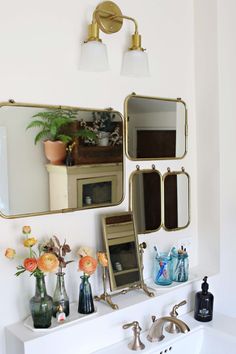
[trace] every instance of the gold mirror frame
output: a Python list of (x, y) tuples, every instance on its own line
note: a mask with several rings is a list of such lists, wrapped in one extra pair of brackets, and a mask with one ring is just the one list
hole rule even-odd
[[(185, 172), (184, 168), (182, 167), (181, 171), (170, 171), (170, 168), (168, 168), (166, 173), (162, 176), (159, 171), (156, 170), (154, 164), (151, 169), (140, 169), (139, 166), (136, 166), (136, 170), (131, 173), (129, 181), (129, 208), (135, 216), (135, 204), (133, 196), (134, 193), (133, 188), (133, 179), (135, 175), (139, 175), (143, 173), (151, 173), (155, 172), (159, 174), (160, 178), (160, 182), (161, 184), (160, 188), (161, 196), (160, 194), (161, 212), (161, 218), (160, 225), (158, 228), (151, 230), (147, 230), (139, 232), (137, 223), (136, 228), (138, 234), (145, 234), (152, 233), (158, 231), (162, 228), (168, 232), (181, 230), (188, 227), (190, 223), (190, 178), (189, 174)], [(185, 175), (187, 179), (187, 195), (188, 193), (187, 200), (187, 207), (186, 207), (188, 215), (186, 224), (180, 227), (168, 228), (165, 223), (165, 183), (166, 179), (170, 176), (179, 176), (181, 175)], [(178, 216), (178, 207), (176, 213)], [(137, 204), (140, 205), (140, 203)], [(134, 218), (137, 219), (137, 217)]]
[[(123, 139), (122, 144), (122, 182), (121, 180), (122, 185), (121, 188), (122, 192), (121, 198), (119, 202), (107, 205), (103, 205), (99, 206), (99, 205), (92, 207), (93, 208), (112, 206), (119, 205), (124, 199), (124, 173), (125, 175), (124, 166), (124, 120), (122, 114), (119, 112), (110, 108), (103, 109), (99, 108), (86, 108), (74, 106), (52, 105), (37, 104), (31, 103), (26, 103), (16, 102), (12, 99), (8, 100), (10, 101), (4, 102), (0, 102), (0, 108), (7, 107), (37, 108), (42, 109), (48, 110), (53, 109), (72, 110), (82, 112), (109, 112), (117, 114), (120, 118), (120, 121), (122, 125), (122, 135)], [(13, 214), (6, 215), (0, 211), (0, 217), (7, 219), (12, 219), (26, 217), (45, 215), (51, 214), (71, 212), (74, 211), (84, 210), (86, 208), (61, 208), (63, 209), (52, 210), (38, 211), (34, 211), (25, 213)], [(32, 147), (35, 145), (32, 139)]]
[[(133, 93), (126, 97), (124, 103), (124, 110), (125, 132), (125, 147), (126, 145), (125, 151), (126, 155), (130, 160), (135, 161), (139, 161), (160, 160), (171, 160), (169, 159), (178, 160), (184, 158), (187, 153), (187, 145), (188, 127), (187, 110), (186, 103), (180, 98), (174, 99), (168, 98), (164, 98), (152, 96), (137, 95), (134, 91)], [(139, 158), (131, 156), (130, 155), (129, 150), (129, 146), (128, 142), (129, 138), (129, 126), (128, 106), (129, 100), (132, 98), (137, 98), (154, 100), (158, 100), (164, 102), (171, 102), (182, 103), (184, 106), (185, 111), (184, 126), (184, 135), (185, 139), (184, 146), (184, 152), (181, 156), (177, 157), (144, 157)]]
[[(181, 171), (173, 171), (171, 172), (170, 168), (168, 168), (166, 173), (164, 174), (162, 179), (163, 181), (163, 226), (164, 230), (169, 232), (174, 231), (176, 231), (184, 229), (188, 227), (190, 223), (191, 218), (190, 215), (190, 177), (183, 167), (182, 167)], [(188, 211), (187, 223), (183, 226), (182, 226), (175, 228), (168, 228), (165, 223), (165, 180), (170, 176), (175, 176), (177, 177), (182, 175), (185, 175), (187, 179), (188, 184), (187, 185), (187, 195), (188, 193), (187, 200), (187, 213)]]
[[(157, 228), (153, 229), (146, 229), (141, 231), (143, 232), (140, 232), (138, 222), (136, 222), (136, 229), (138, 234), (142, 234), (151, 233), (159, 230), (162, 226), (162, 191), (163, 187), (162, 182), (162, 177), (159, 171), (155, 169), (155, 167), (153, 164), (152, 169), (140, 169), (139, 166), (136, 166), (136, 170), (131, 173), (129, 180), (129, 210), (131, 210), (135, 216), (135, 220), (139, 219), (138, 218), (135, 211), (135, 205), (140, 205), (141, 203), (139, 200), (138, 204), (134, 199), (134, 193), (135, 195), (134, 188), (134, 179), (136, 176), (140, 176), (142, 174), (150, 174), (154, 173), (158, 175), (160, 179), (160, 183), (159, 187), (160, 193), (160, 200), (159, 198), (160, 206), (160, 224)], [(140, 194), (146, 194), (141, 192), (140, 192)], [(145, 212), (142, 213), (145, 214)]]
[[(102, 218), (103, 236), (108, 262), (109, 278), (111, 291), (121, 290), (120, 293), (125, 294), (130, 290), (137, 289), (142, 289), (148, 296), (153, 297), (154, 293), (149, 290), (144, 282), (143, 275), (143, 263), (142, 259), (143, 253), (143, 245), (138, 246), (138, 241), (134, 216), (130, 210), (125, 212), (120, 212), (103, 215)], [(132, 282), (128, 280), (121, 280), (122, 285), (118, 285), (118, 280), (115, 280), (115, 277), (128, 276), (133, 273), (135, 278)], [(110, 247), (111, 248), (115, 246), (123, 247), (123, 255), (119, 252), (114, 254), (112, 259)], [(113, 262), (117, 259), (119, 259), (119, 264)], [(100, 299), (106, 300), (103, 295)], [(133, 243), (133, 248), (131, 247), (131, 243)], [(113, 294), (117, 296), (117, 293)]]

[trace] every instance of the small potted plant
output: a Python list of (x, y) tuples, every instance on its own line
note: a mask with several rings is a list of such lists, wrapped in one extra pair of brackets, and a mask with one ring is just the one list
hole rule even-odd
[(41, 139), (44, 142), (45, 154), (47, 158), (51, 163), (56, 165), (63, 164), (66, 156), (66, 148), (67, 144), (71, 142), (73, 138), (81, 136), (83, 138), (92, 138), (96, 135), (87, 129), (79, 130), (72, 134), (68, 133), (65, 133), (65, 129), (72, 123), (77, 121), (78, 110), (60, 109), (52, 109), (50, 110), (36, 113), (33, 117), (35, 119), (29, 123), (26, 129), (33, 128), (39, 129), (39, 131), (36, 135), (34, 141), (36, 145)]

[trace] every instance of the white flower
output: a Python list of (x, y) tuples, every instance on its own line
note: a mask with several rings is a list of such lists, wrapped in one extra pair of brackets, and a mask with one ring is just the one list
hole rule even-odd
[(80, 258), (87, 256), (89, 256), (94, 257), (95, 251), (91, 248), (86, 246), (82, 246), (78, 249), (77, 254), (77, 256)]

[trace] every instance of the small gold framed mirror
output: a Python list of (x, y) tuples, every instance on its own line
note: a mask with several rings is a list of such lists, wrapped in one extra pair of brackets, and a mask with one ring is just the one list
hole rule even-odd
[(129, 198), (129, 205), (134, 215), (136, 222), (136, 229), (138, 234), (143, 234), (158, 231), (161, 227), (168, 231), (176, 231), (188, 227), (190, 220), (190, 177), (185, 171), (183, 167), (181, 171), (175, 171), (171, 172), (169, 168), (163, 176), (154, 168), (141, 170), (139, 168), (130, 175)]
[(140, 285), (142, 281), (141, 267), (140, 260), (139, 251), (136, 234), (135, 225), (132, 212), (123, 212), (121, 213), (109, 214), (102, 217), (103, 231), (104, 240), (108, 261), (110, 287), (111, 291), (127, 288), (128, 287)]
[(161, 228), (162, 224), (161, 198), (162, 192), (162, 178), (160, 173), (154, 168), (141, 170), (137, 166), (137, 170), (132, 173), (130, 177), (129, 190), (129, 201), (130, 209), (133, 213), (136, 221), (137, 234), (142, 234), (157, 231)]
[(187, 110), (185, 102), (180, 99), (174, 99), (137, 95), (134, 93), (126, 97), (124, 110), (126, 134), (126, 153), (129, 159), (134, 160), (150, 160), (173, 159), (182, 159), (187, 152)]
[(185, 171), (183, 167), (181, 171), (175, 171), (171, 172), (170, 169), (163, 176), (163, 226), (166, 231), (173, 231), (183, 229), (189, 225), (190, 221), (190, 179), (189, 175)]

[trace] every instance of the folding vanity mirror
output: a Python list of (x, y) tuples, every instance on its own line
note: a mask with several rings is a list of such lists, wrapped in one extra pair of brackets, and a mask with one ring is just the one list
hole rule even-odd
[[(11, 101), (0, 104), (0, 147), (1, 151), (0, 160), (0, 215), (8, 218), (59, 212), (71, 211), (81, 209), (108, 206), (119, 204), (123, 198), (123, 119), (119, 112), (110, 110), (86, 109), (75, 107), (52, 106), (16, 103)], [(42, 141), (34, 144), (35, 137), (41, 126), (31, 129), (25, 129), (34, 120), (43, 120), (42, 113), (56, 113), (75, 116), (75, 120), (62, 128), (61, 133), (68, 135), (72, 138), (67, 149), (67, 166), (64, 160), (60, 165), (49, 163), (44, 154), (44, 147)], [(93, 131), (92, 138), (77, 133), (86, 130)], [(31, 118), (37, 114), (39, 116)]]
[[(109, 214), (102, 217), (103, 231), (104, 240), (108, 263), (110, 287), (111, 292), (122, 289), (142, 289), (149, 296), (153, 296), (154, 294), (148, 290), (143, 280), (142, 269), (142, 253), (139, 247), (136, 232), (134, 217), (132, 212), (119, 212), (121, 213)], [(122, 293), (126, 293), (128, 290), (123, 290)], [(100, 298), (104, 299), (104, 296)]]
[(184, 157), (187, 151), (187, 111), (185, 103), (180, 99), (169, 99), (136, 95), (133, 93), (125, 99), (125, 114), (126, 136), (126, 155), (132, 160), (176, 159), (180, 159)]
[(189, 176), (184, 170), (171, 172), (170, 169), (161, 177), (160, 173), (153, 168), (149, 170), (140, 170), (139, 168), (130, 175), (130, 207), (137, 221), (137, 233), (142, 234), (157, 231), (162, 227), (167, 231), (176, 231), (187, 227), (190, 222), (190, 195)]

